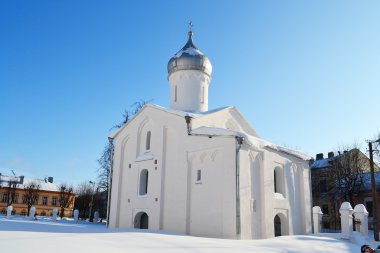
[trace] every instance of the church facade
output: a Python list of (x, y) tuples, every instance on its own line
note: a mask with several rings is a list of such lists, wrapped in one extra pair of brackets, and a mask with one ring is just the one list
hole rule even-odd
[(261, 138), (235, 107), (228, 107), (212, 110), (208, 110), (208, 89), (211, 79), (212, 68), (210, 60), (193, 44), (193, 34), (190, 30), (187, 44), (168, 62), (168, 76), (171, 94), (170, 109), (151, 104), (145, 106), (125, 125), (108, 138), (114, 142), (114, 148), (109, 218), (109, 228), (134, 228), (172, 231), (197, 236), (237, 239), (253, 239), (268, 238), (281, 235), (305, 234), (311, 232), (311, 202), (309, 161), (310, 157), (297, 151), (275, 145)]

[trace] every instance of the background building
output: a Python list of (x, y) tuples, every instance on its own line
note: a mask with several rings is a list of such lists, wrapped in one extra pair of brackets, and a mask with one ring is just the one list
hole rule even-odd
[(6, 213), (8, 204), (13, 206), (13, 213), (17, 215), (27, 215), (28, 211), (28, 197), (29, 195), (25, 189), (32, 184), (38, 186), (33, 203), (33, 205), (36, 209), (36, 214), (43, 216), (51, 216), (54, 208), (57, 208), (60, 213), (61, 209), (60, 207), (62, 199), (68, 199), (68, 206), (64, 212), (64, 217), (72, 217), (75, 197), (75, 193), (67, 193), (64, 189), (60, 189), (60, 186), (53, 183), (53, 177), (49, 177), (43, 180), (34, 180), (26, 178), (23, 176), (15, 177), (17, 176), (5, 176), (0, 173), (0, 213)]
[[(350, 149), (352, 150), (342, 152), (335, 155), (334, 152), (329, 152), (326, 159), (322, 153), (317, 154), (314, 162), (311, 167), (312, 193), (313, 206), (320, 206), (323, 213), (322, 225), (325, 230), (340, 230), (340, 216), (339, 209), (342, 203), (346, 201), (350, 202), (352, 207), (358, 204), (364, 204), (369, 214), (369, 227), (372, 227), (373, 208), (372, 201), (372, 196), (369, 158), (358, 149)], [(379, 168), (375, 163), (375, 174), (377, 190), (380, 190), (380, 175)]]

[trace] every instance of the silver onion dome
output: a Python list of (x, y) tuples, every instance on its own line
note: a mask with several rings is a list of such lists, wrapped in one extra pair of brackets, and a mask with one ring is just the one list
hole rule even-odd
[(169, 60), (167, 68), (168, 72), (168, 76), (177, 71), (182, 70), (199, 70), (203, 72), (210, 77), (212, 72), (212, 66), (210, 61), (207, 56), (204, 55), (194, 44), (192, 38), (193, 34), (192, 30), (188, 32), (189, 37), (187, 42), (183, 48), (179, 51)]

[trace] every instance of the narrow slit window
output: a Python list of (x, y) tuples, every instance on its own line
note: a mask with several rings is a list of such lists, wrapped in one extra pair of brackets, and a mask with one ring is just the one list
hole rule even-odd
[(279, 193), (283, 195), (285, 198), (285, 181), (283, 168), (279, 167), (276, 167), (274, 170), (274, 191), (275, 193)]
[(201, 96), (201, 103), (204, 103), (205, 89), (204, 85), (203, 87), (202, 85)]
[(151, 131), (148, 131), (146, 137), (146, 150), (150, 150), (150, 146), (151, 136)]
[(201, 170), (197, 170), (197, 180), (198, 182), (201, 181)]
[(139, 194), (140, 196), (145, 195), (147, 194), (148, 186), (148, 170), (145, 169), (141, 171), (140, 176)]
[(177, 86), (175, 86), (175, 91), (174, 98), (174, 102), (177, 102)]

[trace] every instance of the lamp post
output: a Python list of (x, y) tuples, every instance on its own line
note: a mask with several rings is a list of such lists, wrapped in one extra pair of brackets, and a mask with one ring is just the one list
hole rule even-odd
[(379, 139), (375, 141), (367, 141), (369, 146), (370, 163), (371, 177), (372, 192), (373, 206), (373, 221), (374, 235), (374, 239), (375, 241), (379, 241), (379, 232), (377, 208), (377, 200), (376, 183), (375, 178), (374, 169), (373, 152), (372, 143), (380, 143), (380, 139)]
[(95, 192), (94, 194), (95, 182), (91, 181), (88, 181), (90, 182), (88, 183), (93, 185), (93, 189), (91, 190), (93, 190), (90, 203), (89, 204), (89, 222), (93, 221), (91, 219), (91, 217), (92, 209), (94, 196)]

